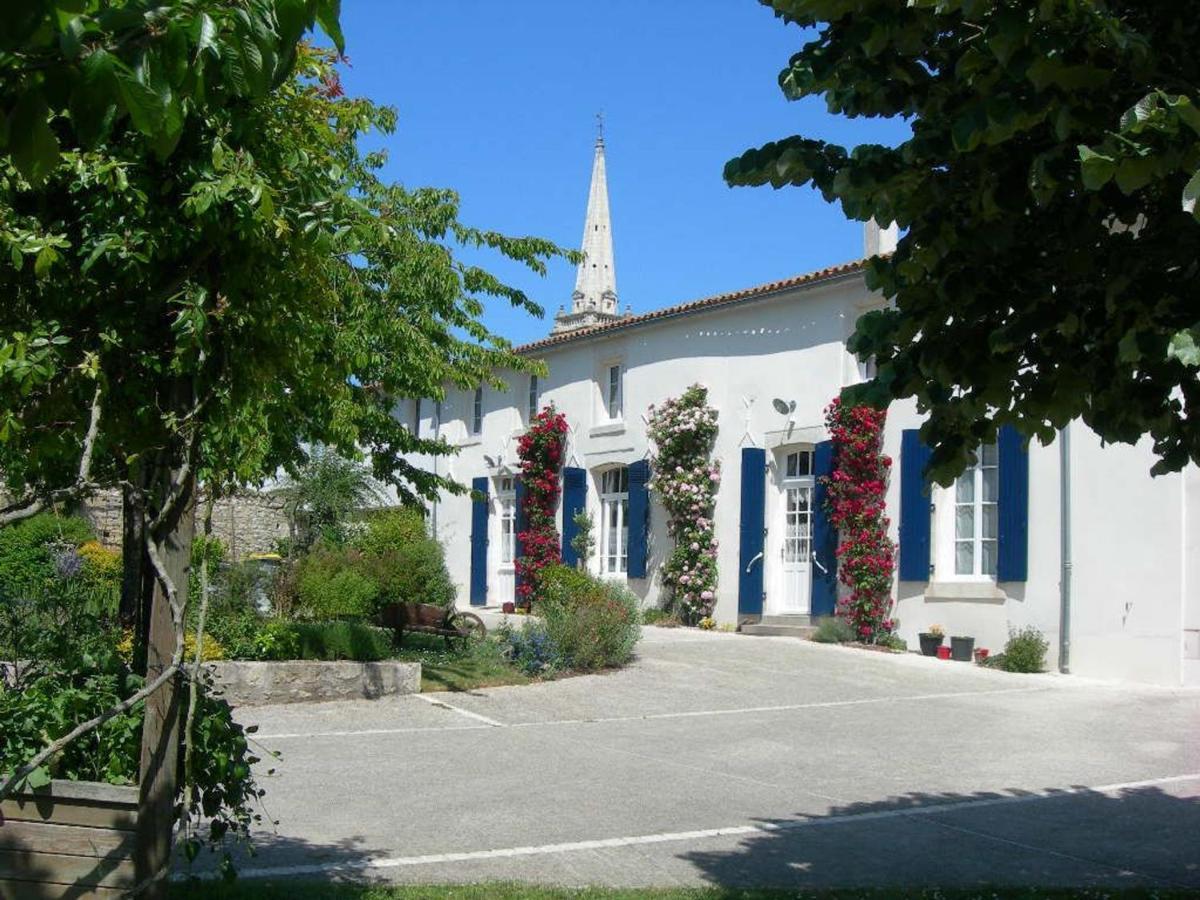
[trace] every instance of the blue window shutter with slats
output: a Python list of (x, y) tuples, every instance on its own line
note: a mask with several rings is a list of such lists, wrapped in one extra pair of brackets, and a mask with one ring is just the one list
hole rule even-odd
[(814, 445), (813, 470), (815, 483), (813, 503), (812, 554), (810, 612), (812, 616), (827, 616), (835, 614), (837, 599), (837, 552), (838, 535), (827, 511), (828, 488), (823, 481), (833, 472), (834, 453), (832, 441), (824, 441)]
[(997, 580), (1001, 582), (1022, 582), (1027, 580), (1028, 558), (1028, 530), (1029, 474), (1028, 452), (1021, 434), (1009, 424), (999, 430), (997, 442), (999, 475), (998, 514)]
[(571, 543), (580, 531), (574, 520), (574, 516), (579, 512), (586, 509), (586, 471), (582, 468), (564, 467), (562, 477), (563, 490), (562, 507), (562, 539), (561, 556), (564, 564), (573, 567), (578, 564), (579, 558)]
[(904, 581), (928, 582), (930, 577), (931, 547), (931, 500), (925, 470), (931, 454), (930, 448), (920, 439), (919, 429), (907, 429), (902, 432), (900, 466), (901, 470), (899, 544), (899, 580)]
[(747, 447), (742, 449), (741, 464), (741, 485), (740, 536), (738, 580), (738, 615), (761, 615), (763, 610), (763, 591), (766, 466), (765, 449)]
[[(528, 529), (528, 520), (524, 508), (524, 502), (526, 493), (522, 476), (518, 475), (514, 480), (515, 521), (514, 525), (515, 537), (514, 558), (519, 559), (523, 554), (523, 546), (519, 535)], [(524, 582), (524, 578), (518, 574), (515, 580), (518, 590)]]
[(484, 477), (472, 479), (472, 489), (475, 494), (472, 498), (470, 573), (470, 605), (486, 605), (488, 576), (487, 567), (488, 525), (489, 508), (488, 491), (488, 479)]
[(627, 556), (627, 575), (632, 578), (646, 578), (647, 572), (649, 510), (650, 509), (648, 482), (650, 478), (650, 465), (648, 460), (639, 460), (629, 465), (629, 503), (628, 507), (629, 521), (629, 530)]

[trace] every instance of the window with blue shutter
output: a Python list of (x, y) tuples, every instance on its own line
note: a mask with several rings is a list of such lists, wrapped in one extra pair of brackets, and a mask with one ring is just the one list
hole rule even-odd
[(579, 561), (579, 555), (571, 545), (580, 532), (574, 521), (575, 514), (586, 509), (586, 472), (583, 468), (565, 467), (562, 471), (563, 494), (562, 499), (562, 542), (561, 555), (564, 564), (575, 568)]
[(997, 580), (1001, 582), (1022, 582), (1027, 580), (1028, 558), (1028, 530), (1029, 474), (1028, 451), (1021, 434), (1009, 424), (1000, 428), (997, 440), (999, 467)]
[(837, 563), (836, 554), (838, 535), (827, 510), (828, 489), (823, 480), (832, 474), (834, 457), (832, 440), (815, 444), (813, 459), (814, 493), (812, 516), (812, 557), (810, 607), (810, 614), (814, 616), (829, 616), (835, 613), (837, 599)]
[(486, 604), (487, 586), (488, 581), (487, 560), (489, 503), (488, 494), (488, 479), (484, 477), (472, 479), (472, 502), (470, 570), (470, 604), (482, 606)]
[(931, 546), (931, 494), (924, 472), (932, 451), (920, 438), (919, 429), (907, 429), (902, 432), (900, 463), (901, 472), (899, 540), (899, 580), (925, 582), (930, 579)]
[(742, 450), (741, 460), (740, 535), (738, 580), (738, 615), (761, 615), (763, 610), (763, 564), (765, 516), (766, 461), (765, 449), (747, 447)]
[(647, 578), (648, 537), (650, 501), (648, 483), (650, 476), (650, 465), (648, 460), (639, 460), (628, 466), (629, 478), (627, 572), (628, 577), (637, 578)]

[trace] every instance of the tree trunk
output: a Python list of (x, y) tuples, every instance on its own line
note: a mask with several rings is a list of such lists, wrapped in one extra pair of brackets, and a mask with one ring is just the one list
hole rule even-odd
[[(136, 881), (139, 885), (155, 877), (140, 896), (156, 900), (166, 898), (178, 781), (179, 744), (183, 693), (180, 689), (180, 678), (168, 681), (146, 700), (140, 766), (140, 793), (135, 860)], [(181, 474), (186, 482), (174, 512), (157, 531), (161, 538), (160, 552), (164, 569), (174, 583), (180, 602), (187, 597), (191, 551), (194, 534), (194, 479), (177, 467), (170, 467), (158, 485), (158, 497), (170, 497), (171, 487)], [(171, 664), (176, 648), (176, 627), (168, 595), (162, 583), (153, 576), (153, 568), (147, 555), (146, 542), (154, 539), (147, 526), (142, 528), (141, 561), (149, 576), (141, 583), (150, 585), (146, 671), (147, 681), (155, 678)]]

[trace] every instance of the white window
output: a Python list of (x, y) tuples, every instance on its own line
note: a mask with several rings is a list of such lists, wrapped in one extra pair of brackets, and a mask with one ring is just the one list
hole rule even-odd
[(436, 400), (434, 406), (434, 411), (431, 423), (432, 435), (436, 439), (439, 435), (443, 412), (443, 405), (441, 400)]
[(421, 398), (416, 398), (414, 401), (414, 411), (412, 431), (413, 434), (419, 436), (422, 412), (422, 402)]
[(481, 386), (476, 388), (474, 394), (472, 411), (471, 430), (471, 435), (478, 435), (482, 432), (483, 412), (483, 388)]
[(606, 394), (605, 394), (608, 419), (615, 420), (622, 418), (623, 388), (623, 369), (620, 363), (608, 366), (607, 371)]
[(501, 565), (512, 565), (514, 561), (516, 541), (516, 506), (515, 483), (514, 478), (506, 476), (499, 479), (498, 499), (500, 507), (501, 550)]
[(994, 444), (982, 445), (977, 452), (977, 462), (957, 478), (953, 490), (954, 530), (954, 573), (958, 576), (995, 576), (997, 563), (998, 508), (997, 504), (999, 477), (997, 448)]
[(629, 481), (627, 467), (608, 469), (601, 476), (600, 496), (601, 504), (600, 561), (602, 574), (624, 575), (627, 571)]
[(527, 400), (527, 418), (528, 422), (532, 422), (536, 417), (539, 410), (539, 380), (537, 374), (532, 374), (529, 378), (529, 382)]
[(812, 474), (812, 451), (797, 451), (787, 454), (785, 461), (785, 477), (790, 478), (809, 476)]

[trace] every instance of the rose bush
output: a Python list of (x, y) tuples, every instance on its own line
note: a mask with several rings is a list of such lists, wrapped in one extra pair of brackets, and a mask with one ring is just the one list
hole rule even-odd
[(717, 411), (707, 404), (707, 389), (693, 384), (680, 397), (667, 400), (661, 407), (650, 406), (649, 436), (654, 443), (652, 489), (656, 491), (668, 515), (668, 532), (676, 544), (662, 570), (662, 582), (668, 592), (669, 602), (686, 622), (693, 623), (710, 615), (715, 604), (718, 577), (717, 552), (713, 519), (716, 493), (720, 482), (720, 463), (710, 460), (717, 433)]
[(517, 443), (523, 489), (522, 511), (525, 527), (517, 535), (522, 550), (515, 562), (518, 600), (528, 609), (539, 596), (541, 570), (561, 562), (561, 542), (555, 519), (561, 485), (560, 477), (567, 424), (566, 418), (551, 405), (540, 411)]
[(894, 631), (895, 623), (890, 616), (892, 605), (891, 590), (895, 559), (895, 545), (888, 536), (889, 519), (885, 514), (885, 502), (891, 459), (882, 452), (882, 435), (887, 413), (864, 406), (850, 406), (836, 399), (826, 408), (826, 420), (834, 445), (833, 473), (825, 478), (829, 518), (839, 534), (837, 552), (839, 579), (850, 591), (838, 600), (838, 612), (851, 626), (857, 639), (867, 643), (878, 643)]

